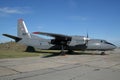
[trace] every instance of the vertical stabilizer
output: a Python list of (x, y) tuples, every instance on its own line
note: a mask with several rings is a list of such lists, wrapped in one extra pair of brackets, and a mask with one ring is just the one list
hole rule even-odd
[(17, 32), (18, 36), (18, 37), (23, 38), (31, 38), (30, 33), (28, 31), (24, 21), (22, 20), (24, 19), (19, 19), (18, 22), (18, 34)]

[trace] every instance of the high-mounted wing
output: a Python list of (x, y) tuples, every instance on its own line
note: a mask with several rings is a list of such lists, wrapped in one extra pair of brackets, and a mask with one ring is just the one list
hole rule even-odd
[(60, 34), (51, 33), (41, 32), (33, 32), (33, 34), (37, 34), (44, 35), (56, 38), (50, 41), (52, 42), (50, 43), (54, 44), (63, 45), (67, 45), (71, 40), (71, 36), (64, 35)]
[(71, 36), (69, 36), (61, 34), (50, 33), (42, 32), (33, 32), (33, 34), (37, 34), (44, 35), (56, 38), (63, 39), (68, 39), (69, 38), (70, 40)]

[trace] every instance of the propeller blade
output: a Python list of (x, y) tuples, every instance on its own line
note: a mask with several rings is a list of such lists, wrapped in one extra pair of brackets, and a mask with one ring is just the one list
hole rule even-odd
[(87, 45), (89, 40), (90, 40), (88, 33), (87, 33), (86, 37), (84, 37), (85, 44)]
[(87, 34), (87, 38), (89, 38), (88, 32)]

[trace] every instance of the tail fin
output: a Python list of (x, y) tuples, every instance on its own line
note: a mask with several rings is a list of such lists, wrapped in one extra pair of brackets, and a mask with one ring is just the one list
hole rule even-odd
[(31, 38), (30, 33), (28, 31), (24, 21), (22, 20), (24, 19), (19, 19), (18, 22), (18, 34), (17, 32), (18, 37), (23, 38)]

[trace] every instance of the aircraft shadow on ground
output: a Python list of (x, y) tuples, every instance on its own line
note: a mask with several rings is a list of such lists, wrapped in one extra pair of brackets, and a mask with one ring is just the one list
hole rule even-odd
[[(47, 55), (45, 55), (41, 58), (46, 58), (58, 56), (72, 55), (102, 55), (98, 52), (87, 52), (81, 51), (75, 52), (77, 51), (72, 52), (68, 53), (70, 52), (65, 52), (65, 55), (62, 55), (60, 51), (55, 52), (53, 51), (36, 51), (33, 53), (42, 53)], [(107, 55), (106, 53), (105, 55)]]
[(36, 51), (36, 53), (45, 53), (43, 54), (51, 53), (48, 55), (46, 55), (41, 58), (45, 58), (52, 57), (59, 56), (72, 55), (101, 55), (97, 53), (91, 53), (93, 52), (89, 53), (91, 52), (87, 53), (89, 52), (70, 52), (72, 53), (65, 52), (65, 55), (63, 55), (59, 52), (49, 52), (45, 51), (47, 52), (43, 51)]

